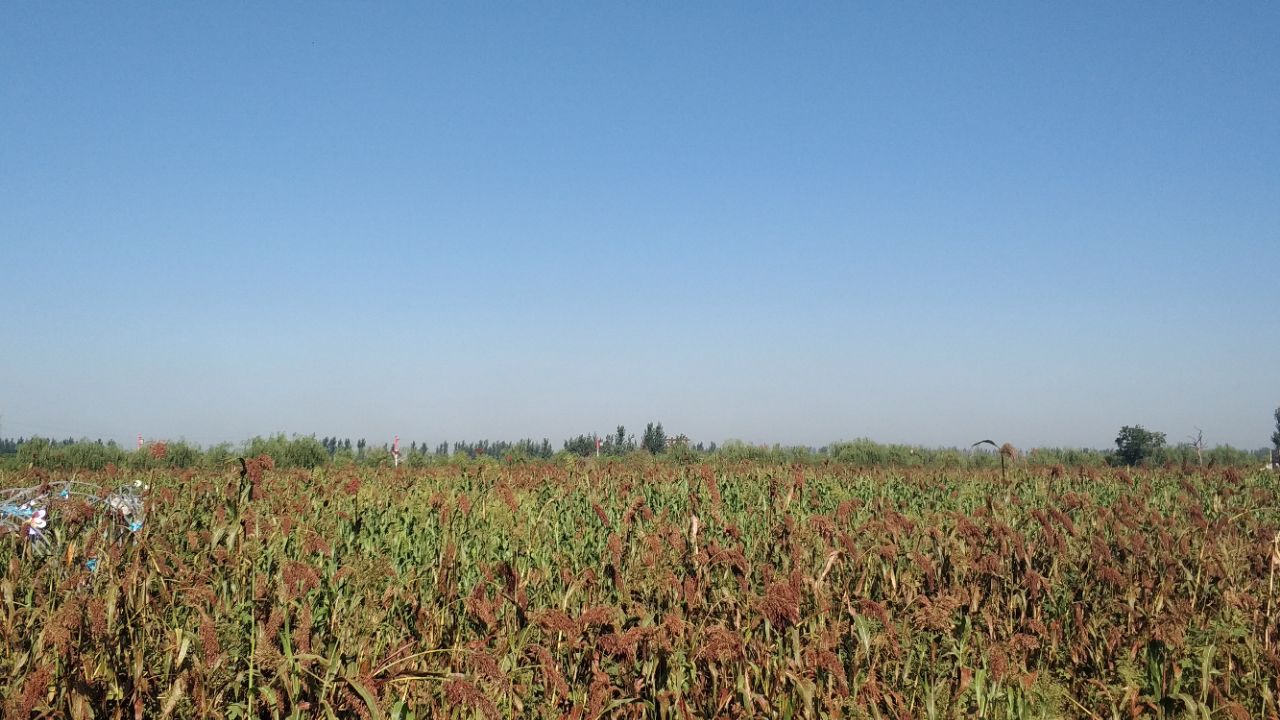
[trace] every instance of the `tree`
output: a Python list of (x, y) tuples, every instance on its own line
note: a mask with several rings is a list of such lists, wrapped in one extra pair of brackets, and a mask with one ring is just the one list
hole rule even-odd
[(1191, 441), (1191, 446), (1195, 449), (1197, 456), (1197, 463), (1200, 467), (1204, 465), (1203, 458), (1204, 448), (1203, 431), (1197, 427), (1197, 434), (1193, 437), (1188, 436)]
[(642, 442), (642, 446), (653, 455), (660, 454), (666, 450), (666, 436), (662, 425), (660, 422), (655, 425), (654, 423), (649, 423), (645, 430)]
[(582, 457), (589, 457), (595, 453), (596, 449), (596, 436), (583, 434), (574, 438), (565, 440), (563, 446), (564, 450)]
[(1166, 438), (1164, 433), (1146, 430), (1140, 425), (1122, 427), (1115, 441), (1117, 446), (1117, 458), (1126, 465), (1136, 465), (1151, 457), (1164, 446)]

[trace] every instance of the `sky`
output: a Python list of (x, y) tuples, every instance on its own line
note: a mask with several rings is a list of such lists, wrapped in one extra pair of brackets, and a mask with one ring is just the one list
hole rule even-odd
[(697, 440), (819, 445), (846, 438), (953, 447), (988, 438), (1021, 446), (1111, 447), (1120, 426), (1140, 424), (1181, 442), (1201, 428), (1207, 444), (1268, 446), (1280, 390), (1280, 3), (1199, 3), (746, 3), (189, 3), (0, 3), (0, 436), (184, 439), (206, 445), (275, 433), (429, 442), (609, 434), (620, 423), (638, 435), (650, 420)]

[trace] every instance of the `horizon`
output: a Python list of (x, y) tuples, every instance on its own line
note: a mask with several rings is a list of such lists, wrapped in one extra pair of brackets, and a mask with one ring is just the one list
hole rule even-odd
[(1276, 425), (1280, 240), (1280, 4), (1125, 6), (1089, 2), (1063, 7), (864, 6), (825, 3), (783, 9), (766, 5), (459, 7), (317, 5), (313, 7), (0, 6), (0, 305), (10, 311), (0, 363), (0, 437), (185, 438), (204, 447), (295, 429), (297, 435), (448, 440), (562, 438), (655, 422), (698, 441), (820, 447), (840, 437), (928, 447), (960, 447), (987, 437), (1019, 447), (1108, 448), (1127, 424), (1165, 433), (1173, 446), (1203, 430), (1206, 445), (1265, 448)]

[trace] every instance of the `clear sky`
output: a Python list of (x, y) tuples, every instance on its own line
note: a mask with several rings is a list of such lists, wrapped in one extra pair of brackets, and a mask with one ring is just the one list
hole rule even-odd
[(1209, 444), (1267, 445), (1280, 386), (1280, 2), (1110, 2), (626, 3), (0, 3), (0, 435), (179, 438), (207, 444), (276, 432), (425, 441), (564, 437), (657, 421), (694, 439), (814, 444), (856, 437), (950, 447), (989, 437), (1021, 446), (1110, 446), (1121, 424), (1142, 424), (1181, 441), (1201, 427)]

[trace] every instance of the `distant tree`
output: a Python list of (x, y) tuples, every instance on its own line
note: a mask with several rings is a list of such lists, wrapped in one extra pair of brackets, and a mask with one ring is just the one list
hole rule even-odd
[(565, 440), (563, 446), (564, 450), (582, 457), (588, 457), (594, 454), (596, 450), (596, 437), (583, 434), (571, 439)]
[(655, 424), (651, 422), (646, 427), (641, 445), (649, 452), (654, 455), (662, 453), (666, 450), (666, 436), (661, 423)]
[(1203, 457), (1205, 448), (1204, 446), (1203, 431), (1197, 427), (1197, 433), (1194, 437), (1189, 435), (1190, 445), (1195, 451), (1197, 456), (1197, 463), (1200, 467), (1204, 465)]
[(1137, 465), (1155, 455), (1165, 445), (1166, 437), (1164, 433), (1146, 430), (1140, 425), (1122, 427), (1115, 441), (1117, 446), (1117, 459), (1127, 465)]
[[(291, 439), (281, 433), (267, 438), (255, 437), (246, 443), (243, 454), (247, 457), (265, 454), (272, 457), (277, 467), (288, 468), (313, 468), (321, 466), (330, 459), (327, 451), (321, 441), (313, 436), (296, 436)], [(169, 452), (174, 451), (174, 444), (169, 444)]]

